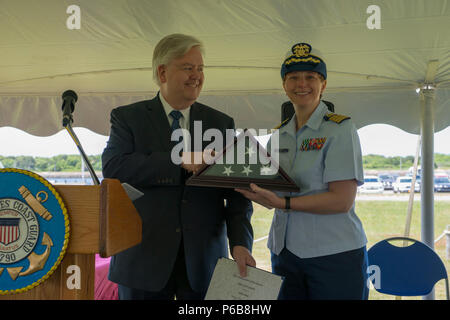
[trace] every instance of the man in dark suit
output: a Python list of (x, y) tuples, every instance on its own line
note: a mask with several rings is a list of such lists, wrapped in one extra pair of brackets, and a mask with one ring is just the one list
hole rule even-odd
[[(202, 44), (195, 38), (175, 33), (164, 38), (156, 45), (153, 55), (153, 75), (161, 90), (154, 99), (116, 108), (111, 113), (111, 128), (110, 137), (102, 156), (104, 178), (116, 178), (141, 190), (145, 195), (134, 203), (143, 221), (142, 240), (140, 244), (112, 257), (108, 279), (119, 284), (119, 299), (126, 299), (193, 299), (204, 299), (217, 259), (228, 255), (227, 240), (228, 235), (231, 254), (238, 264), (241, 275), (246, 275), (246, 265), (256, 266), (251, 254), (253, 232), (250, 221), (253, 210), (251, 202), (232, 189), (210, 188), (185, 186), (185, 180), (201, 165), (184, 161), (180, 165), (174, 164), (173, 158), (177, 153), (172, 152), (173, 147), (182, 141), (171, 141), (171, 133), (178, 128), (189, 130), (193, 141), (200, 138), (194, 136), (194, 121), (201, 121), (203, 131), (213, 128), (220, 130), (225, 138), (227, 129), (234, 129), (234, 120), (228, 116), (196, 101), (200, 93), (204, 79), (203, 71)], [(183, 159), (191, 158), (191, 154), (184, 148)], [(190, 138), (187, 134), (183, 139), (183, 143)]]

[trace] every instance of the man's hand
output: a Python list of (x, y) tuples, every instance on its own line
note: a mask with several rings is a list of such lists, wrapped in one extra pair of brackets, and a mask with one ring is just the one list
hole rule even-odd
[(232, 251), (232, 255), (234, 259), (237, 263), (239, 272), (241, 277), (246, 277), (247, 275), (247, 270), (246, 266), (248, 265), (254, 267), (256, 267), (256, 262), (252, 256), (250, 252), (246, 247), (236, 245), (238, 246), (234, 246)]
[(182, 152), (182, 162), (181, 166), (186, 170), (195, 174), (202, 168), (205, 163), (209, 164), (213, 163), (213, 159), (215, 154), (214, 150), (206, 149), (202, 152)]

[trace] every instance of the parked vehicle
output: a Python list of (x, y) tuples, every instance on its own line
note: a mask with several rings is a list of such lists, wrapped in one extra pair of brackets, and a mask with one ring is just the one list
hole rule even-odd
[(435, 177), (434, 180), (434, 191), (437, 192), (450, 192), (450, 181), (448, 177)]
[(437, 178), (445, 177), (450, 179), (449, 175), (444, 171), (440, 170), (436, 170), (434, 173), (434, 177)]
[[(411, 176), (413, 175), (414, 167), (410, 167), (408, 170), (408, 171), (407, 175)], [(417, 170), (417, 175), (419, 175), (420, 177), (421, 173), (421, 167), (418, 167)]]
[[(402, 176), (397, 178), (395, 182), (393, 183), (393, 187), (394, 193), (400, 192), (409, 192), (411, 188), (412, 181), (412, 177), (408, 176)], [(417, 179), (416, 180), (416, 181), (414, 189), (415, 192), (420, 192), (420, 185)]]
[(393, 184), (395, 181), (395, 180), (394, 176), (387, 174), (379, 174), (378, 177), (383, 185), (384, 186), (384, 190), (393, 190)]
[(364, 183), (363, 185), (359, 187), (359, 192), (364, 193), (381, 193), (384, 191), (384, 187), (380, 180), (377, 176), (365, 176), (364, 179)]

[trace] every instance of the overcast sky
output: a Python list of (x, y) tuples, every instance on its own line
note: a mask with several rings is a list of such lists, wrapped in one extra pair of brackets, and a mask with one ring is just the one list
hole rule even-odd
[[(53, 136), (45, 137), (34, 136), (17, 129), (9, 127), (0, 127), (0, 155), (5, 156), (31, 155), (32, 156), (49, 157), (60, 154), (78, 154), (78, 150), (69, 135), (67, 131), (63, 130)], [(415, 155), (418, 136), (410, 134), (393, 126), (381, 124), (376, 124), (362, 128), (358, 131), (362, 147), (363, 155), (372, 154), (377, 154), (387, 156), (400, 156)], [(86, 154), (91, 155), (101, 154), (106, 144), (108, 137), (97, 134), (85, 128), (73, 128), (80, 141)], [(450, 154), (450, 126), (445, 129), (435, 134), (435, 153)]]

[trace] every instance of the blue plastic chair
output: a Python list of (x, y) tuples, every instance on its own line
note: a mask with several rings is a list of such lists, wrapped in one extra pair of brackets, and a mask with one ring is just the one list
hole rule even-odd
[[(446, 297), (449, 301), (449, 286), (447, 272), (442, 261), (435, 251), (425, 244), (417, 240), (403, 237), (395, 237), (380, 241), (373, 246), (368, 251), (369, 269), (376, 272), (379, 271), (379, 278), (369, 275), (370, 278), (376, 290), (381, 293), (399, 296), (424, 296), (430, 293), (438, 281), (445, 278), (446, 290)], [(400, 247), (392, 245), (389, 241), (400, 240), (412, 242), (414, 243), (411, 245)]]

